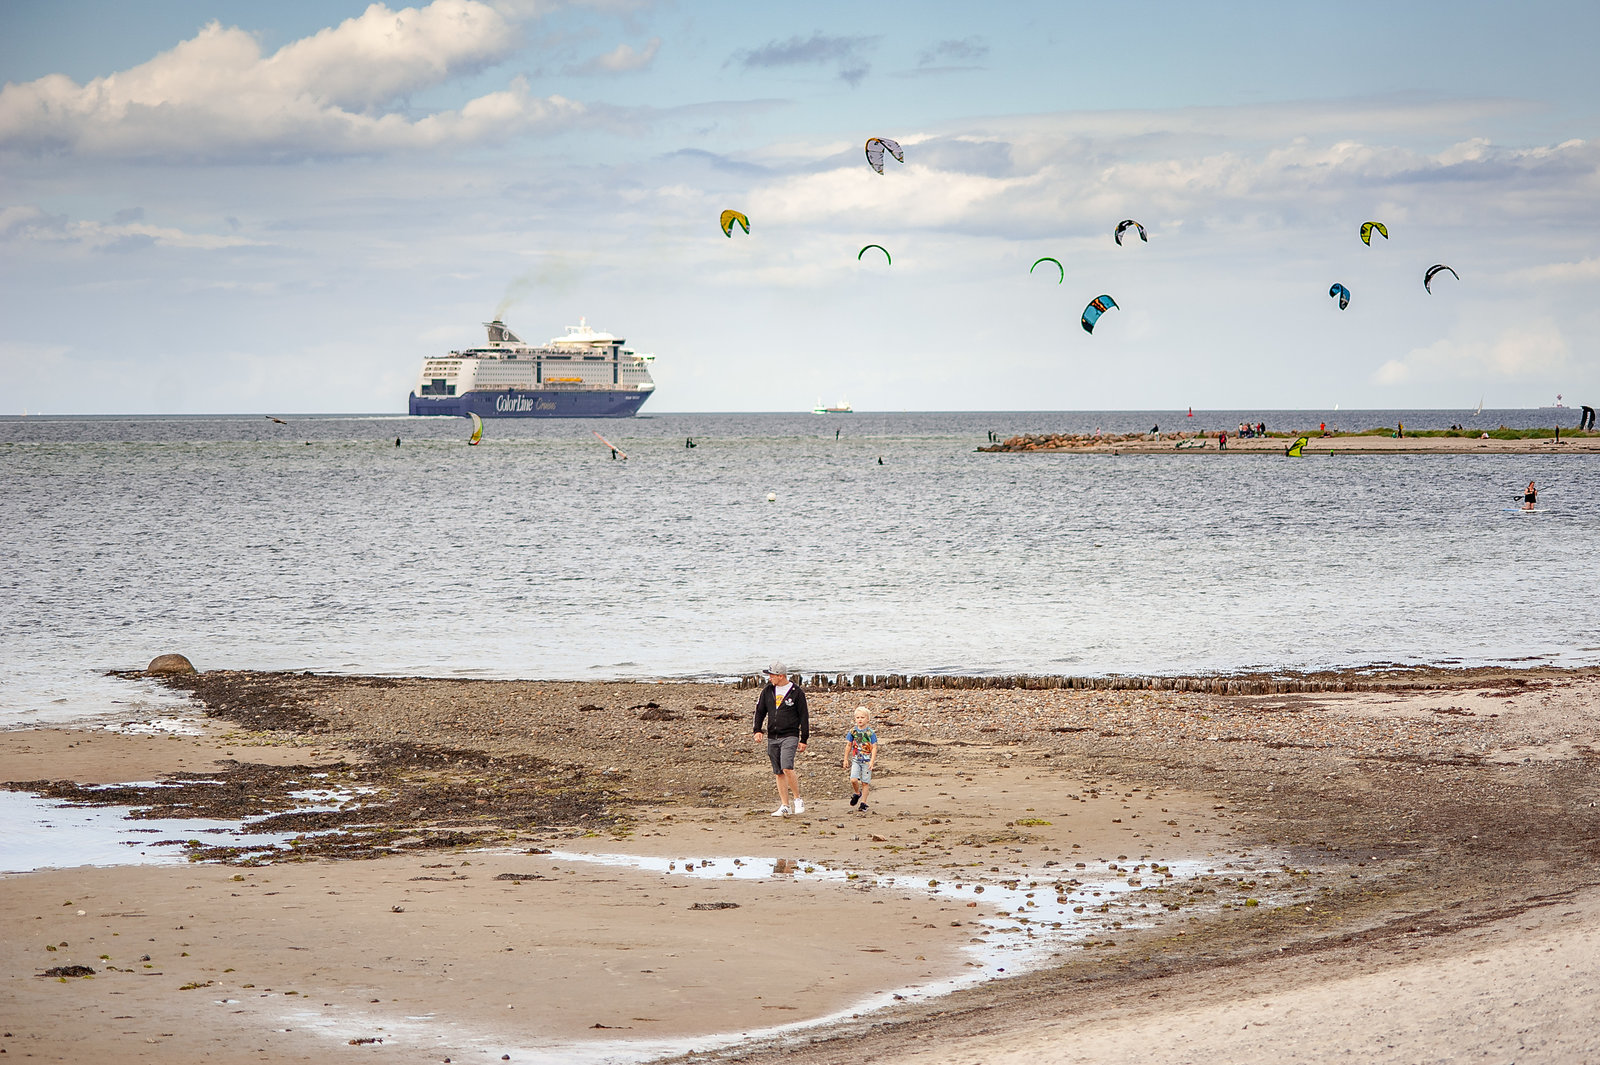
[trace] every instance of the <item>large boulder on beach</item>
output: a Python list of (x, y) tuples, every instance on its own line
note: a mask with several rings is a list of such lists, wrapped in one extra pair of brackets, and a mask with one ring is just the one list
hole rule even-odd
[(154, 675), (168, 675), (191, 674), (198, 672), (190, 661), (182, 654), (169, 653), (160, 655), (153, 659), (146, 668), (146, 673)]

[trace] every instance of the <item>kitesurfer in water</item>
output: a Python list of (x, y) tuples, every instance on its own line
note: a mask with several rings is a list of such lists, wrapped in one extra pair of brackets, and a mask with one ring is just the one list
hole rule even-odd
[(1530, 480), (1524, 494), (1524, 510), (1531, 510), (1535, 509), (1537, 497), (1537, 492), (1535, 482)]

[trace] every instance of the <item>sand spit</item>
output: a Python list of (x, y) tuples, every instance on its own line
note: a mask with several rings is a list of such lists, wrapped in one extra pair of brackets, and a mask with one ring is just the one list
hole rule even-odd
[[(194, 846), (189, 864), (43, 871), (0, 878), (6, 1052), (43, 1061), (320, 1061), (335, 1053), (380, 1053), (398, 1060), (644, 1060), (690, 1049), (742, 1060), (858, 1061), (869, 1032), (872, 1058), (889, 1061), (1008, 1060), (1159, 1061), (1432, 1060), (1452, 1046), (1524, 1061), (1585, 1061), (1600, 1050), (1582, 1016), (1600, 985), (1600, 678), (1593, 671), (1462, 677), (1456, 687), (1237, 696), (1170, 690), (875, 690), (816, 693), (813, 750), (804, 757), (806, 815), (773, 819), (771, 783), (748, 733), (751, 693), (726, 685), (388, 679), (217, 671), (171, 681), (193, 690), (207, 718), (194, 734), (168, 737), (64, 729), (0, 732), (0, 777), (27, 792), (134, 806), (156, 827), (166, 815), (266, 818), (291, 838), (272, 849)], [(849, 808), (834, 739), (857, 704), (871, 706), (885, 749), (871, 813)], [(306, 813), (307, 788), (340, 797)]]
[[(1220, 448), (1216, 433), (1181, 432), (1154, 434), (1024, 434), (976, 450), (995, 453), (1165, 454), (1178, 455), (1249, 455), (1282, 457), (1295, 438), (1293, 434), (1276, 434), (1265, 437), (1237, 438), (1230, 431), (1225, 449)], [(1322, 436), (1312, 433), (1303, 449), (1303, 457), (1378, 454), (1509, 454), (1532, 455), (1569, 454), (1600, 454), (1600, 433), (1562, 434), (1560, 438), (1499, 439), (1464, 436), (1394, 437), (1353, 434)]]

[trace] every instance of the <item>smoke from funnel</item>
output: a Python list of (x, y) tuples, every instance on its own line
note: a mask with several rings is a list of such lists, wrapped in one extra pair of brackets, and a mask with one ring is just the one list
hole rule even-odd
[(564, 256), (549, 256), (535, 269), (516, 277), (509, 282), (494, 311), (493, 319), (502, 320), (507, 311), (537, 289), (544, 289), (555, 295), (563, 295), (575, 287), (581, 275), (581, 266)]

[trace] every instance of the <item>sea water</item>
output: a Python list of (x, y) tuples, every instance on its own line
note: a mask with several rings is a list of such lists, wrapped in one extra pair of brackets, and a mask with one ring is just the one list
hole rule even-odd
[[(0, 724), (160, 713), (170, 698), (153, 686), (102, 679), (105, 669), (138, 669), (159, 652), (184, 652), (199, 666), (419, 675), (546, 678), (713, 678), (755, 672), (779, 656), (795, 671), (1095, 675), (1322, 668), (1374, 664), (1592, 664), (1600, 651), (1600, 457), (1548, 455), (1386, 455), (1346, 456), (978, 454), (989, 433), (1222, 429), (1265, 419), (1270, 428), (1552, 424), (1576, 421), (1572, 411), (1205, 412), (1137, 412), (801, 415), (656, 415), (618, 421), (494, 420), (470, 448), (465, 420), (394, 417), (0, 418), (0, 538)], [(1530, 478), (1542, 485), (1536, 519), (1512, 511)], [(596, 429), (627, 454), (614, 459)]]

